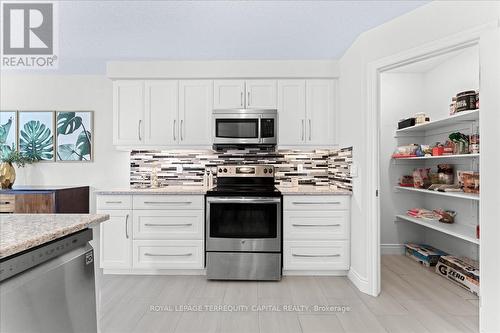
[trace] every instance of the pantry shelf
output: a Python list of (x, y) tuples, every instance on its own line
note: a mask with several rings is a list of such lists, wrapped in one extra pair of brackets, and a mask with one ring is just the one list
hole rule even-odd
[(396, 134), (400, 134), (418, 132), (423, 132), (447, 126), (455, 125), (461, 123), (466, 122), (475, 121), (479, 120), (479, 110), (464, 111), (449, 117), (417, 125), (398, 130), (396, 130)]
[(475, 227), (459, 224), (454, 223), (452, 224), (448, 224), (437, 221), (432, 220), (428, 220), (420, 218), (411, 217), (406, 215), (396, 215), (396, 218), (417, 224), (431, 229), (436, 230), (441, 232), (467, 241), (479, 245), (479, 239), (476, 238), (476, 231)]
[(444, 196), (463, 199), (474, 200), (478, 201), (481, 199), (480, 198), (479, 194), (475, 194), (460, 192), (442, 192), (430, 190), (414, 188), (415, 187), (410, 187), (396, 186), (395, 189), (399, 190), (429, 194), (435, 195)]
[(439, 159), (448, 159), (469, 158), (476, 158), (480, 156), (479, 152), (478, 154), (466, 154), (450, 155), (432, 156), (412, 157), (392, 158), (395, 160), (418, 160)]

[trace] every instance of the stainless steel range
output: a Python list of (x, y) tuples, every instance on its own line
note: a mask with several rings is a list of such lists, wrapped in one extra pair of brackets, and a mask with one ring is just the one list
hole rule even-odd
[(207, 279), (248, 280), (281, 280), (282, 256), (282, 195), (274, 186), (274, 167), (267, 165), (226, 165), (218, 167), (217, 178), (217, 187), (207, 192), (206, 197), (206, 255)]

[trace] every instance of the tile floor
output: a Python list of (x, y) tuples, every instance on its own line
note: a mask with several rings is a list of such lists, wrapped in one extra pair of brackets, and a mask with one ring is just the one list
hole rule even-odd
[[(382, 293), (376, 298), (360, 293), (345, 277), (284, 277), (281, 282), (228, 282), (208, 281), (202, 276), (127, 276), (107, 275), (103, 277), (100, 290), (100, 308), (99, 321), (101, 332), (174, 332), (178, 333), (199, 332), (207, 333), (214, 332), (308, 333), (361, 332), (414, 332), (418, 333), (431, 332), (441, 333), (450, 332), (478, 332), (478, 298), (403, 256), (382, 256)], [(308, 310), (297, 306), (328, 305), (348, 306), (350, 311), (341, 312)], [(184, 305), (201, 305), (206, 311), (174, 311)], [(232, 306), (235, 311), (239, 305), (240, 312), (213, 311), (220, 304)], [(265, 311), (270, 309), (252, 310), (252, 305), (267, 305), (283, 311)]]

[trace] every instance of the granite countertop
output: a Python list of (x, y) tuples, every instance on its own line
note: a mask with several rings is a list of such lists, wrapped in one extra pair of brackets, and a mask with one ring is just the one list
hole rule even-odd
[[(96, 194), (107, 195), (120, 195), (143, 194), (206, 194), (207, 188), (200, 186), (166, 186), (168, 187), (156, 188), (137, 188), (101, 190), (94, 191)], [(328, 186), (299, 185), (301, 186), (296, 187), (276, 186), (284, 195), (305, 195), (309, 194), (326, 195), (352, 195), (352, 192), (341, 189), (334, 189)]]
[(5, 215), (0, 215), (0, 258), (6, 257), (68, 235), (105, 221), (109, 219), (109, 215), (103, 214), (7, 214)]
[(276, 186), (280, 191), (284, 195), (346, 195), (351, 196), (352, 192), (347, 190), (341, 189), (335, 189), (328, 186), (323, 186), (301, 185), (297, 186), (299, 187)]
[(201, 186), (165, 186), (167, 187), (155, 188), (134, 188), (112, 189), (102, 189), (94, 191), (96, 194), (107, 195), (114, 195), (147, 194), (205, 194), (208, 188)]

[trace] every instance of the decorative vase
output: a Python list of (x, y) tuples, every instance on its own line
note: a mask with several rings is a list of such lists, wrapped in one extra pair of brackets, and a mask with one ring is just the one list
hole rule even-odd
[(3, 162), (4, 163), (0, 163), (0, 184), (2, 189), (11, 189), (15, 181), (16, 175), (15, 169), (11, 163)]

